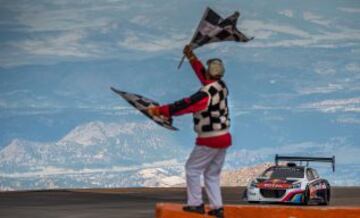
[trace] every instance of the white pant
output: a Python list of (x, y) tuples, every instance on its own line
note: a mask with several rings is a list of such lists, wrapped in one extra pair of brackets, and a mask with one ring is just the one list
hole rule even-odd
[(201, 175), (204, 174), (204, 181), (205, 189), (209, 199), (210, 207), (214, 209), (219, 208), (223, 206), (220, 187), (220, 175), (223, 164), (225, 159), (226, 149), (220, 149), (212, 148), (205, 146), (195, 146), (188, 159), (185, 166), (186, 173), (187, 191), (187, 196), (188, 200), (187, 204), (193, 206), (199, 205), (203, 203), (202, 196), (201, 179)]

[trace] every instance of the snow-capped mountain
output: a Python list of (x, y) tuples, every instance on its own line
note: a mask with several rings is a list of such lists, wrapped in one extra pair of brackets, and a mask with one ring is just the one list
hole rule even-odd
[(159, 134), (160, 128), (150, 122), (140, 123), (127, 123), (125, 125), (114, 123), (90, 122), (77, 127), (57, 142), (49, 143), (39, 143), (19, 140), (15, 139), (0, 152), (0, 170), (4, 173), (27, 172), (34, 172), (50, 167), (70, 169), (101, 168), (106, 168), (110, 166), (127, 166), (136, 165), (175, 158), (182, 150), (169, 135)]
[(137, 175), (144, 179), (143, 185), (147, 187), (167, 187), (182, 186), (186, 183), (184, 171), (182, 166), (180, 167), (176, 167), (165, 169), (161, 168), (157, 168), (143, 169), (137, 172)]
[[(149, 131), (153, 131), (157, 129), (154, 124), (150, 122), (142, 123), (126, 123), (126, 125), (123, 125), (115, 123), (108, 123), (106, 124), (102, 122), (91, 122), (77, 127), (69, 133), (62, 138), (57, 144), (65, 144), (74, 143), (85, 146), (100, 144), (106, 143), (110, 138), (110, 140), (115, 138), (117, 140), (116, 143), (119, 144), (120, 142), (119, 135), (124, 135), (149, 134)], [(151, 145), (152, 141), (150, 141), (148, 145), (153, 146), (155, 144)], [(153, 141), (154, 139), (149, 138)], [(158, 144), (157, 142), (154, 143)]]
[[(184, 152), (176, 143), (170, 134), (161, 134), (162, 129), (152, 122), (118, 124), (114, 123), (90, 122), (76, 127), (57, 142), (45, 143), (33, 142), (15, 139), (0, 152), (0, 174), (3, 179), (2, 184), (8, 183), (8, 187), (23, 188), (19, 185), (12, 186), (11, 183), (26, 183), (25, 187), (32, 188), (31, 183), (35, 188), (64, 187), (58, 183), (72, 187), (87, 187), (93, 184), (103, 185), (112, 178), (119, 181), (115, 183), (108, 182), (114, 186), (120, 185), (125, 186), (140, 186), (144, 184), (152, 186), (156, 185), (177, 184), (173, 181), (161, 181), (167, 176), (173, 176), (174, 170), (165, 171), (167, 167), (175, 168), (179, 166)], [(159, 181), (150, 181), (149, 174), (157, 177)], [(77, 181), (70, 182), (75, 176)], [(60, 182), (60, 180), (67, 180), (67, 182)]]
[[(179, 146), (176, 139), (170, 134), (163, 134), (163, 129), (149, 121), (147, 122), (132, 122), (123, 124), (115, 123), (94, 122), (86, 123), (76, 127), (57, 142), (44, 143), (15, 139), (0, 151), (0, 190), (6, 190), (66, 188), (133, 187), (158, 187), (185, 186), (184, 162), (189, 153), (188, 149)], [(251, 150), (243, 149), (236, 149), (235, 145), (229, 150), (226, 160), (224, 173), (222, 175), (222, 184), (227, 186), (246, 185), (249, 180), (258, 174), (273, 161), (274, 154), (280, 151), (284, 154), (294, 155), (305, 154), (323, 156), (340, 147), (330, 144), (326, 145), (310, 144), (292, 145), (290, 150), (287, 145), (275, 148), (263, 148)], [(351, 159), (349, 163), (343, 161), (343, 165), (337, 166), (337, 171), (333, 174), (327, 165), (319, 169), (321, 175), (328, 178), (334, 185), (358, 185), (359, 171), (359, 165), (353, 164)], [(346, 157), (339, 156), (340, 161)]]

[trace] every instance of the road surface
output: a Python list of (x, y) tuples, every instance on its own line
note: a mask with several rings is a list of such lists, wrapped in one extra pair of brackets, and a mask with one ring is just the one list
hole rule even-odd
[[(184, 203), (186, 198), (186, 190), (183, 188), (121, 188), (117, 189), (97, 189), (75, 190), (30, 191), (12, 192), (0, 192), (0, 217), (26, 217), (47, 218), (57, 217), (66, 218), (110, 218), (114, 217), (121, 218), (150, 218), (154, 217), (155, 204), (161, 202)], [(355, 206), (360, 207), (360, 187), (334, 187), (331, 202), (331, 206)], [(248, 204), (244, 201), (240, 199), (244, 188), (240, 187), (233, 188), (227, 187), (223, 189), (223, 198), (225, 204)]]

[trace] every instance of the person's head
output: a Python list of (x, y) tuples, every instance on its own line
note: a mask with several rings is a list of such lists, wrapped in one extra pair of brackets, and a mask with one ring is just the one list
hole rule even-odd
[(207, 71), (207, 75), (208, 79), (213, 79), (218, 80), (222, 78), (224, 76), (225, 70), (221, 59), (215, 58), (211, 59), (210, 58), (207, 62), (207, 67), (208, 65)]

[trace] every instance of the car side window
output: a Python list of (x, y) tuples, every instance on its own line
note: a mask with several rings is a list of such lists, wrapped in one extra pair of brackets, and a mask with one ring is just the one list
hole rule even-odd
[(308, 180), (313, 180), (314, 178), (314, 176), (309, 168), (308, 170), (307, 168), (306, 173)]
[(311, 170), (313, 175), (314, 175), (314, 178), (319, 178), (319, 175), (315, 169), (313, 169)]

